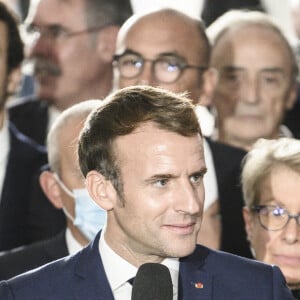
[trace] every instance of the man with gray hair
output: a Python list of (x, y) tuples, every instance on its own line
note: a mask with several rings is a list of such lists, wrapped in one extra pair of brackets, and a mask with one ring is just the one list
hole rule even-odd
[(50, 169), (42, 172), (40, 176), (40, 184), (45, 194), (54, 207), (58, 209), (62, 209), (66, 217), (66, 227), (61, 232), (49, 239), (0, 253), (0, 279), (6, 279), (42, 265), (67, 255), (76, 253), (91, 240), (95, 237), (96, 233), (102, 228), (106, 221), (106, 212), (94, 203), (89, 196), (84, 183), (84, 178), (79, 168), (76, 148), (77, 150), (79, 134), (84, 125), (86, 119), (93, 109), (98, 108), (101, 104), (101, 100), (89, 100), (76, 104), (65, 110), (55, 121), (49, 132), (47, 141), (48, 151), (48, 157)]
[(212, 52), (210, 65), (219, 71), (219, 79), (212, 100), (212, 106), (216, 114), (216, 130), (214, 138), (219, 141), (242, 148), (248, 151), (258, 138), (272, 139), (284, 136), (291, 136), (291, 132), (282, 123), (286, 112), (293, 107), (297, 91), (297, 80), (298, 68), (292, 48), (280, 29), (270, 17), (260, 12), (230, 11), (219, 18), (207, 28), (207, 32), (212, 44)]
[(21, 131), (41, 144), (45, 143), (48, 129), (57, 115), (62, 111), (72, 105), (87, 99), (102, 99), (111, 91), (112, 77), (112, 58), (114, 53), (116, 36), (120, 26), (131, 14), (130, 0), (31, 0), (29, 13), (25, 21), (24, 27), (27, 45), (29, 65), (32, 65), (33, 73), (37, 88), (36, 93), (37, 99), (30, 99), (15, 106), (10, 109), (10, 118)]

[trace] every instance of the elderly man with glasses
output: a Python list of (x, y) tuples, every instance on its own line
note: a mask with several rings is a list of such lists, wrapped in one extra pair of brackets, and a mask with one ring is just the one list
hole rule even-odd
[(282, 138), (277, 140), (269, 140), (261, 139), (255, 144), (253, 149), (247, 154), (242, 173), (242, 182), (245, 202), (244, 215), (248, 236), (254, 255), (257, 259), (267, 263), (279, 266), (295, 296), (300, 300), (300, 213), (300, 203), (299, 199), (300, 191), (300, 141), (292, 138)]

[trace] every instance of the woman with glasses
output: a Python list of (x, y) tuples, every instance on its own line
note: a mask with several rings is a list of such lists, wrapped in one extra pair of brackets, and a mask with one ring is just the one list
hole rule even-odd
[(255, 145), (253, 149), (247, 155), (244, 161), (242, 176), (243, 193), (246, 204), (243, 213), (246, 226), (247, 235), (255, 258), (269, 264), (276, 265), (280, 267), (286, 279), (288, 285), (291, 289), (296, 299), (300, 299), (300, 189), (300, 140), (289, 138), (282, 138), (275, 140), (270, 140), (260, 139)]

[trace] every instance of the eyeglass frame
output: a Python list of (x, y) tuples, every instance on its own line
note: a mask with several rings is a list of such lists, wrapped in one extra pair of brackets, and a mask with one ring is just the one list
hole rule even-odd
[(84, 29), (76, 31), (70, 31), (58, 24), (57, 24), (46, 26), (41, 27), (33, 24), (23, 24), (21, 27), (27, 36), (37, 34), (40, 36), (33, 39), (35, 40), (44, 35), (45, 36), (50, 39), (56, 41), (63, 39), (67, 39), (81, 35), (91, 33), (102, 30), (104, 28), (110, 26), (110, 24), (108, 24), (91, 27)]
[[(258, 214), (258, 218), (261, 226), (268, 231), (279, 231), (285, 228), (288, 224), (291, 219), (295, 219), (296, 222), (299, 227), (300, 227), (300, 214), (290, 214), (290, 212), (286, 209), (277, 205), (255, 205), (251, 207), (251, 210), (257, 213)], [(262, 214), (260, 213), (262, 209), (267, 208), (271, 208), (269, 207), (276, 209), (282, 209), (288, 217), (287, 221), (286, 222), (281, 228), (277, 229), (270, 229), (262, 223), (261, 218)]]
[[(191, 68), (197, 69), (201, 72), (205, 72), (209, 68), (206, 66), (198, 66), (187, 64), (182, 57), (179, 56), (174, 53), (164, 53), (154, 59), (149, 59), (145, 58), (140, 54), (136, 52), (130, 50), (126, 50), (121, 54), (115, 54), (113, 57), (113, 65), (119, 69), (121, 78), (132, 79), (139, 77), (143, 71), (145, 64), (145, 62), (150, 62), (151, 64), (151, 72), (154, 77), (158, 82), (167, 84), (171, 84), (177, 81), (181, 77), (183, 73), (186, 69)], [(165, 57), (173, 57), (177, 59), (178, 59), (178, 67), (179, 71), (178, 75), (174, 80), (170, 81), (162, 81), (158, 79), (155, 73), (155, 63), (156, 63), (160, 61)], [(119, 60), (126, 55), (135, 55), (140, 58), (142, 63), (142, 67), (138, 69), (137, 67), (138, 71), (136, 75), (130, 77), (122, 75), (119, 65)]]

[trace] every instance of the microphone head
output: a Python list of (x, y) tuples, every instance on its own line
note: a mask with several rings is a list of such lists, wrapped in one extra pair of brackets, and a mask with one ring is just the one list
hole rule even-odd
[(173, 287), (170, 273), (168, 268), (162, 264), (154, 263), (146, 263), (141, 265), (139, 269), (135, 278), (132, 290), (132, 300), (173, 300)]

